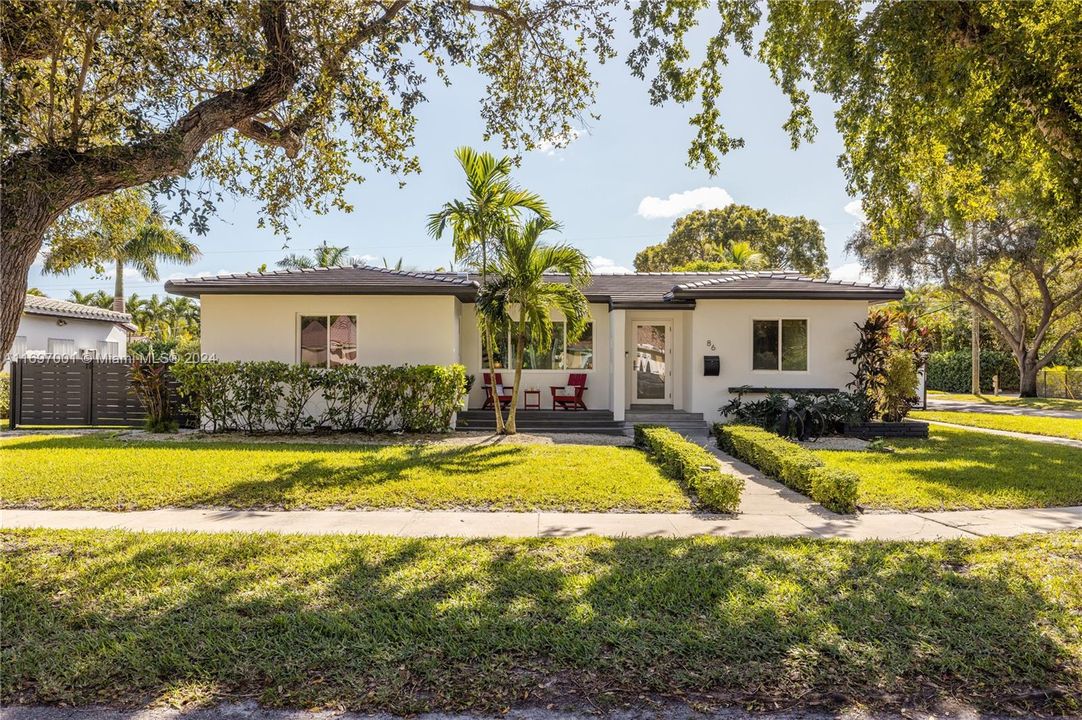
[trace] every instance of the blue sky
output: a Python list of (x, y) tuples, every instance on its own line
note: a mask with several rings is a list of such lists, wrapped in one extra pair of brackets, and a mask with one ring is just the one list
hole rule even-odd
[[(656, 109), (649, 104), (646, 84), (631, 77), (621, 58), (597, 69), (599, 120), (591, 121), (565, 149), (550, 148), (526, 153), (514, 177), (522, 185), (543, 195), (563, 227), (563, 237), (592, 257), (597, 272), (630, 267), (636, 251), (665, 238), (675, 218), (697, 207), (714, 207), (732, 201), (791, 215), (804, 215), (820, 222), (826, 236), (830, 267), (844, 279), (856, 279), (855, 259), (845, 256), (844, 243), (858, 223), (837, 161), (842, 146), (833, 124), (833, 105), (828, 97), (813, 97), (813, 109), (820, 131), (816, 141), (793, 152), (782, 126), (790, 107), (761, 64), (735, 54), (726, 72), (721, 111), (729, 133), (744, 138), (747, 146), (724, 156), (717, 176), (686, 165), (687, 147), (694, 133), (686, 121), (696, 108), (671, 105)], [(162, 277), (252, 271), (264, 262), (270, 266), (287, 252), (300, 252), (324, 241), (349, 247), (352, 255), (393, 263), (401, 256), (409, 268), (428, 269), (447, 264), (452, 255), (449, 240), (434, 241), (424, 233), (426, 215), (465, 191), (452, 150), (462, 144), (484, 147), (477, 103), (483, 87), (475, 74), (459, 72), (451, 89), (432, 83), (419, 114), (416, 148), (423, 170), (399, 189), (399, 178), (361, 168), (368, 180), (347, 190), (355, 212), (302, 216), (295, 224), (289, 250), (282, 250), (283, 238), (256, 227), (259, 205), (246, 199), (223, 201), (207, 235), (196, 238), (205, 255), (191, 267), (162, 266)], [(28, 281), (51, 296), (65, 298), (72, 287), (83, 291), (112, 288), (111, 279), (93, 277), (89, 271), (61, 277), (41, 275), (36, 265)], [(162, 290), (162, 284), (126, 277), (127, 289), (145, 296)]]

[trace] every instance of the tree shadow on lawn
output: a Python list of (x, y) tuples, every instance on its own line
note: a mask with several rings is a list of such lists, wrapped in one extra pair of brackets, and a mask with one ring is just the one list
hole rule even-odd
[[(842, 453), (848, 458), (858, 459), (852, 468), (862, 475), (862, 484), (872, 496), (867, 499), (872, 506), (880, 505), (897, 495), (924, 497), (932, 501), (931, 507), (958, 508), (960, 504), (975, 507), (995, 507), (999, 506), (1032, 507), (1082, 504), (1082, 451), (1070, 448), (1025, 441), (1013, 441), (992, 435), (965, 431), (946, 433), (937, 430), (928, 440), (895, 441), (895, 453), (876, 454), (871, 464), (862, 454)], [(906, 487), (895, 482), (898, 476), (916, 481), (916, 487)], [(822, 454), (829, 464), (832, 451)]]
[[(981, 555), (997, 549), (991, 541), (926, 544), (717, 539), (426, 540), (389, 538), (98, 533), (9, 534), (10, 575), (3, 585), (5, 674), (2, 696), (4, 703), (142, 703), (189, 684), (204, 685), (223, 695), (253, 695), (268, 706), (330, 706), (399, 712), (445, 709), (497, 710), (513, 704), (639, 702), (638, 697), (723, 704), (843, 705), (858, 702), (874, 707), (929, 706), (944, 698), (967, 700), (983, 708), (1064, 711), (1082, 702), (1082, 671), (1072, 617), (1080, 608), (1061, 592), (1059, 605), (1035, 581), (1041, 570)], [(1038, 537), (1008, 541), (1044, 562)]]

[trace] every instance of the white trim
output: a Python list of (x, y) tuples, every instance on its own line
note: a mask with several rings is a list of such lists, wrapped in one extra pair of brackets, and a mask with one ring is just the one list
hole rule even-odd
[[(673, 404), (674, 330), (675, 323), (671, 318), (661, 320), (632, 320), (632, 334), (631, 332), (633, 352), (628, 352), (631, 368), (632, 402), (636, 404)], [(638, 394), (637, 371), (634, 366), (637, 360), (638, 343), (637, 339), (639, 326), (661, 326), (665, 328), (665, 372), (664, 377), (665, 389), (664, 398), (640, 398)]]
[[(755, 374), (770, 375), (802, 375), (811, 373), (811, 320), (807, 317), (770, 317), (752, 316), (749, 329), (751, 338), (749, 362), (750, 371)], [(782, 362), (782, 327), (780, 323), (789, 320), (803, 320), (806, 324), (806, 346), (805, 351), (806, 368), (802, 370), (785, 370), (781, 368)], [(755, 348), (755, 333), (754, 326), (755, 322), (774, 322), (778, 323), (777, 369), (758, 369), (754, 368)]]

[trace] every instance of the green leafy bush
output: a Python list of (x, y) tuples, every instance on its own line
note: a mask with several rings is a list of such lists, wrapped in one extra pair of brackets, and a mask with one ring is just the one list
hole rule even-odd
[[(969, 393), (971, 389), (971, 353), (967, 349), (958, 351), (944, 351), (931, 353), (928, 359), (926, 383), (928, 389), (957, 393)], [(1005, 352), (984, 349), (980, 354), (982, 392), (991, 392), (993, 375), (999, 374), (1000, 389), (1017, 390), (1019, 386), (1019, 370), (1012, 355)]]
[(897, 349), (888, 357), (884, 368), (880, 402), (883, 420), (890, 422), (899, 422), (905, 417), (916, 400), (915, 391), (918, 381), (917, 369), (911, 353)]
[(9, 373), (0, 373), (0, 417), (5, 419), (9, 417), (10, 409), (10, 399), (11, 385)]
[(846, 513), (855, 511), (859, 478), (851, 472), (826, 468), (814, 453), (798, 445), (756, 426), (716, 423), (713, 429), (720, 448), (756, 467), (766, 474), (774, 477), (789, 487), (805, 494), (828, 509), (838, 512)]
[[(440, 432), (449, 429), (452, 415), (459, 406), (465, 391), (465, 369), (461, 366), (347, 366), (327, 370), (271, 361), (251, 362), (178, 362), (173, 368), (181, 396), (194, 416), (200, 418), (204, 429), (214, 432), (229, 430), (260, 432), (274, 431), (290, 434), (315, 426), (347, 431), (380, 432), (395, 430), (410, 432)], [(323, 401), (318, 416), (313, 408), (318, 397)]]
[(145, 428), (151, 432), (175, 432), (179, 426), (174, 414), (169, 387), (169, 367), (166, 363), (145, 359), (154, 355), (132, 355), (130, 373), (132, 390), (139, 399), (147, 414)]
[(721, 471), (715, 458), (709, 451), (687, 440), (677, 433), (663, 426), (636, 425), (634, 429), (636, 444), (650, 451), (655, 457), (664, 472), (683, 484), (697, 495), (700, 505), (719, 512), (737, 512), (744, 485), (744, 479)]

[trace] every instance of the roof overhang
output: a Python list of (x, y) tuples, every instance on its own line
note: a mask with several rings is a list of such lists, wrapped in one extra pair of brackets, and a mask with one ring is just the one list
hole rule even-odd
[(326, 284), (315, 286), (279, 286), (244, 284), (232, 284), (216, 281), (212, 284), (182, 283), (167, 281), (164, 286), (167, 293), (194, 298), (204, 295), (340, 295), (451, 296), (461, 299), (473, 299), (476, 293), (476, 288), (469, 286), (428, 287), (406, 286), (361, 286), (354, 284)]
[(845, 300), (883, 302), (901, 299), (904, 297), (904, 290), (896, 288), (868, 289), (847, 290), (843, 291), (825, 289), (795, 289), (789, 290), (767, 289), (732, 289), (718, 290), (704, 289), (674, 290), (667, 293), (665, 297), (675, 300), (682, 299), (717, 300), (740, 299), (792, 299), (815, 300)]

